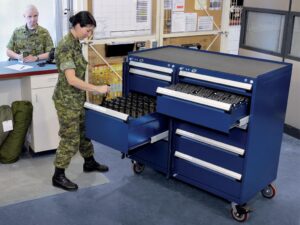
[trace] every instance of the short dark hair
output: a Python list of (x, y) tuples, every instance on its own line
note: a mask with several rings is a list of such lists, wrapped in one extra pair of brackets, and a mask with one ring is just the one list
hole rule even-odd
[(76, 14), (70, 17), (69, 20), (69, 21), (72, 25), (72, 27), (74, 27), (78, 24), (80, 24), (81, 27), (85, 27), (89, 25), (96, 27), (96, 22), (92, 14), (88, 11), (81, 11)]

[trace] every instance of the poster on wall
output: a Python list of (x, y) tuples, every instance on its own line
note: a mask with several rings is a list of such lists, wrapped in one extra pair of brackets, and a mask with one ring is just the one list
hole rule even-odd
[(213, 16), (199, 16), (198, 19), (198, 31), (206, 31), (213, 30)]
[(172, 13), (171, 32), (184, 32), (185, 30), (185, 22), (186, 16), (185, 18), (185, 13), (181, 12), (174, 12)]
[(136, 1), (128, 0), (98, 0), (93, 2), (93, 15), (94, 15), (98, 25), (95, 29), (94, 36), (95, 39), (135, 36), (143, 35), (147, 35), (151, 34), (152, 26), (152, 0), (134, 0)]

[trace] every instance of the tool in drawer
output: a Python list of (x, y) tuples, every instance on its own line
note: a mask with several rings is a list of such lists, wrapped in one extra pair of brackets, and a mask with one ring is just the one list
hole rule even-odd
[(153, 97), (147, 95), (135, 93), (128, 93), (130, 94), (126, 97), (120, 97), (110, 100), (106, 100), (102, 102), (101, 106), (110, 109), (123, 113), (127, 114), (132, 117), (135, 118), (155, 112), (156, 108), (156, 99)]
[[(214, 101), (225, 103), (227, 110), (229, 111), (233, 108), (237, 107), (242, 104), (248, 104), (249, 100), (249, 98), (244, 96), (239, 95), (230, 93), (205, 87), (188, 84), (180, 83), (165, 88), (174, 91), (174, 97), (176, 97), (176, 92), (184, 93), (187, 94), (203, 98), (207, 100), (208, 100), (205, 104), (210, 106), (215, 107)], [(198, 103), (202, 103), (201, 101)], [(211, 100), (213, 101), (208, 101)]]

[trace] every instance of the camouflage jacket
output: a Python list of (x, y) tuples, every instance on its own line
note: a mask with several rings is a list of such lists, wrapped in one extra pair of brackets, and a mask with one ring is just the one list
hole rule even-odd
[(48, 52), (53, 48), (53, 42), (49, 33), (46, 29), (40, 26), (38, 26), (36, 30), (32, 31), (30, 31), (27, 27), (27, 25), (25, 25), (15, 29), (7, 45), (7, 48), (19, 54), (22, 52), (26, 52), (28, 56), (30, 54), (35, 56), (43, 53)]
[(85, 74), (87, 62), (83, 56), (80, 42), (74, 38), (74, 37), (70, 32), (61, 40), (57, 47), (55, 51), (55, 56), (56, 64), (58, 69), (59, 75), (58, 81), (54, 92), (53, 99), (58, 104), (74, 109), (78, 109), (82, 108), (85, 101), (86, 97), (85, 91), (83, 91), (75, 87), (71, 86), (68, 82), (64, 72), (67, 69), (74, 69), (76, 77), (82, 80), (85, 80)]

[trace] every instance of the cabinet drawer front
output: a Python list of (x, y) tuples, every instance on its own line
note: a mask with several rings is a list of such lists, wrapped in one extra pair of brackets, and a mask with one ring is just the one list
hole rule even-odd
[(207, 169), (180, 158), (176, 157), (174, 159), (173, 176), (175, 177), (178, 175), (188, 178), (195, 181), (207, 190), (211, 192), (211, 189), (215, 189), (221, 192), (223, 192), (236, 197), (239, 197), (241, 188), (241, 182), (229, 178), (220, 174)]
[(238, 107), (233, 110), (228, 112), (222, 110), (185, 100), (163, 95), (158, 95), (157, 100), (157, 112), (167, 115), (171, 117), (179, 119), (216, 130), (224, 132), (229, 133), (230, 129), (236, 126), (239, 122), (239, 120), (247, 116), (248, 111), (246, 105)]
[(154, 142), (160, 140), (156, 137), (162, 137), (159, 135), (165, 132), (167, 136), (168, 127), (168, 123), (167, 119), (163, 116), (156, 113), (140, 117), (136, 119), (125, 121), (115, 117), (96, 111), (92, 109), (86, 109), (86, 118), (85, 122), (86, 128), (86, 136), (91, 139), (99, 142), (115, 149), (124, 153), (129, 153), (129, 151), (139, 147), (146, 144)]
[[(156, 95), (156, 91), (157, 87), (161, 86), (162, 87), (169, 86), (170, 84), (170, 82), (166, 80), (156, 79), (148, 77), (142, 76), (135, 74), (130, 74), (128, 78), (128, 90), (130, 90), (130, 92), (138, 92), (154, 96)], [(169, 76), (169, 80), (171, 80), (171, 76)]]
[(175, 137), (174, 140), (174, 148), (175, 150), (199, 159), (216, 165), (238, 173), (242, 174), (243, 170), (243, 166), (244, 158), (241, 157), (236, 154), (233, 154), (223, 150), (224, 149), (214, 147), (212, 146), (183, 137)]
[(58, 74), (48, 74), (46, 75), (31, 76), (30, 78), (31, 80), (31, 88), (37, 88), (52, 87), (56, 86), (56, 85), (58, 78)]
[[(200, 126), (195, 125), (181, 121), (177, 120), (174, 123), (174, 131), (176, 135), (183, 136), (187, 136), (193, 139), (198, 139), (197, 136), (204, 137), (201, 139), (210, 139), (213, 141), (206, 140), (208, 141), (203, 141), (211, 145), (223, 148), (228, 149), (228, 151), (236, 152), (237, 154), (241, 155), (245, 154), (246, 150), (248, 132), (239, 128), (235, 128), (231, 129), (229, 133), (220, 132)], [(177, 130), (177, 135), (176, 133)], [(204, 140), (199, 140), (202, 141)]]

